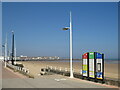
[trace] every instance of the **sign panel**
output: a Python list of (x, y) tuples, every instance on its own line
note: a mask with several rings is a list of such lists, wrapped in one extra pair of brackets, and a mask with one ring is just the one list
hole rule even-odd
[(103, 55), (102, 57), (103, 54), (97, 52), (96, 55), (96, 78), (99, 79), (103, 79)]
[(85, 53), (85, 55), (84, 53), (82, 57), (83, 59), (82, 71), (82, 75), (87, 77), (88, 75), (88, 53)]
[(89, 77), (94, 78), (95, 78), (95, 65), (94, 52), (89, 52)]

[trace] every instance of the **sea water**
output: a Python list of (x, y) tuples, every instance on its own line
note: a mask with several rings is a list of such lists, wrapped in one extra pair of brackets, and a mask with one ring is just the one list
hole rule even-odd
[[(120, 60), (105, 60), (103, 61), (107, 64), (118, 64), (118, 63)], [(53, 61), (48, 60), (51, 62), (71, 62), (68, 60), (51, 60)], [(81, 64), (82, 60), (73, 60), (73, 62), (80, 62)]]

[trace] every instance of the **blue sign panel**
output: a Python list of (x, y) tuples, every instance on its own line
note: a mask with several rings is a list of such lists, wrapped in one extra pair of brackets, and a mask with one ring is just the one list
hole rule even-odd
[(96, 60), (96, 78), (99, 79), (103, 79), (103, 72), (104, 74), (103, 69), (104, 69), (103, 66), (104, 65), (103, 62), (104, 64), (103, 59), (103, 54), (96, 52), (96, 56), (95, 54)]
[(100, 53), (96, 53), (96, 59), (102, 59), (102, 54)]

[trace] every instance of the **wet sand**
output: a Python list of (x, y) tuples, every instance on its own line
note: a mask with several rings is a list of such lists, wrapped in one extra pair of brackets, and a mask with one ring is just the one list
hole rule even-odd
[[(66, 67), (69, 72), (69, 62), (58, 62), (44, 61), (20, 61), (17, 63), (22, 63), (25, 67), (29, 69), (30, 73), (31, 74), (35, 76), (36, 78), (40, 72), (41, 68), (44, 68), (48, 66), (52, 66), (52, 68), (56, 68), (58, 69), (62, 68), (60, 69), (65, 70)], [(105, 62), (105, 66), (104, 71), (105, 77), (108, 77), (118, 79), (118, 64), (106, 64)], [(74, 72), (76, 72), (80, 73), (82, 68), (82, 64), (79, 62), (73, 62), (73, 66)]]

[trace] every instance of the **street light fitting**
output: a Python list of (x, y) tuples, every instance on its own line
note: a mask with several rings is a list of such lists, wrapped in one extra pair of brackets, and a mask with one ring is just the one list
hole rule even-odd
[(67, 30), (71, 28), (70, 27), (67, 27), (63, 28), (63, 30)]

